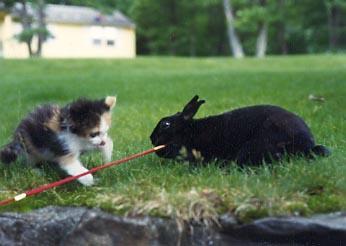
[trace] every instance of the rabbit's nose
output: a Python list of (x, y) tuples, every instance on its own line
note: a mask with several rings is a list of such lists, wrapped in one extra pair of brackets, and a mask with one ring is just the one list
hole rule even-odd
[(153, 145), (157, 145), (157, 140), (152, 138), (151, 137), (151, 141)]
[(153, 145), (157, 145), (157, 138), (153, 136), (155, 135), (151, 134), (150, 137), (150, 139)]

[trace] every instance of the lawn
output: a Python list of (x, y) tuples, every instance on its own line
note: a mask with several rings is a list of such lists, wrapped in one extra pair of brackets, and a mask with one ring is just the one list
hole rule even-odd
[[(200, 59), (151, 57), (132, 60), (0, 60), (0, 145), (7, 143), (19, 120), (37, 105), (50, 102), (64, 104), (79, 97), (101, 98), (107, 95), (117, 94), (118, 104), (114, 111), (114, 123), (110, 132), (115, 143), (114, 160), (151, 147), (149, 135), (160, 118), (178, 111), (195, 93), (208, 102), (201, 107), (198, 118), (248, 105), (261, 104), (272, 104), (279, 105), (302, 116), (311, 128), (318, 143), (328, 146), (332, 151), (332, 156), (309, 161), (298, 158), (279, 164), (254, 168), (239, 169), (232, 162), (227, 168), (220, 168), (214, 163), (196, 167), (183, 162), (177, 162), (160, 159), (154, 154), (96, 173), (97, 184), (87, 189), (76, 182), (62, 186), (0, 209), (0, 211), (26, 211), (50, 205), (97, 207), (116, 214), (161, 216), (186, 220), (193, 219), (207, 223), (215, 220), (220, 213), (231, 212), (242, 222), (265, 216), (280, 215), (308, 215), (346, 209), (346, 56), (318, 56), (272, 57), (262, 60), (252, 59), (236, 60), (225, 58), (210, 58)], [(20, 192), (62, 178), (61, 174), (48, 165), (40, 169), (26, 165), (23, 160), (9, 166), (0, 165), (0, 199), (8, 198)], [(90, 168), (101, 164), (100, 153), (90, 153), (82, 157), (83, 163)], [(308, 99), (311, 94), (325, 97), (323, 102)]]

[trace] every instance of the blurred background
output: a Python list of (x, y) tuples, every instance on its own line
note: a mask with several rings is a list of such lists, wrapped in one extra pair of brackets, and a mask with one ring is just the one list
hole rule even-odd
[(239, 58), (246, 56), (262, 57), (269, 55), (319, 53), (338, 53), (346, 51), (346, 0), (139, 0), (101, 0), (97, 1), (85, 0), (32, 0), (0, 1), (0, 56), (10, 58), (36, 56), (51, 57), (121, 57), (130, 58), (139, 55), (202, 56), (233, 56)]

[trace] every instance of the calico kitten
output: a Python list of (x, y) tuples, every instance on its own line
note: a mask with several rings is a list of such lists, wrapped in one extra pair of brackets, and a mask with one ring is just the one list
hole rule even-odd
[[(116, 103), (116, 97), (109, 96), (104, 99), (98, 100), (94, 100), (80, 99), (69, 104), (64, 107), (60, 107), (56, 105), (45, 105), (37, 108), (25, 118), (21, 122), (15, 131), (13, 140), (0, 151), (0, 158), (3, 163), (10, 163), (15, 161), (20, 154), (24, 154), (29, 160), (35, 163), (42, 161), (46, 161), (56, 163), (65, 171), (70, 175), (77, 175), (87, 170), (80, 161), (79, 157), (82, 152), (94, 149), (102, 151), (105, 161), (110, 161), (112, 156), (113, 142), (107, 134), (111, 124), (111, 111), (114, 107)], [(89, 174), (78, 179), (78, 181), (84, 185), (89, 186), (93, 184), (93, 176)]]

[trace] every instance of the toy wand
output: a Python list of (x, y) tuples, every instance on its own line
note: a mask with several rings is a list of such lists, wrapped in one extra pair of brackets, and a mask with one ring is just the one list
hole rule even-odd
[(91, 174), (103, 169), (113, 166), (119, 165), (121, 164), (129, 161), (149, 154), (157, 151), (165, 147), (165, 145), (162, 145), (155, 147), (145, 151), (129, 156), (122, 159), (107, 163), (100, 166), (95, 167), (85, 172), (75, 176), (70, 176), (68, 177), (52, 183), (46, 184), (31, 190), (26, 191), (11, 198), (1, 201), (0, 202), (0, 206), (8, 205), (8, 204), (19, 201), (29, 196), (31, 196), (35, 195), (52, 188), (63, 185), (63, 184), (68, 183), (81, 177), (86, 175)]

